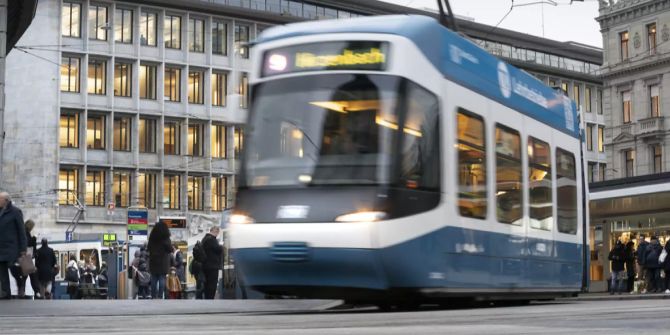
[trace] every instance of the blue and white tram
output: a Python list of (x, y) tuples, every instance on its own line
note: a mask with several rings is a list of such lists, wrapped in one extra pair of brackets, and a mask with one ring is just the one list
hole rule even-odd
[(306, 297), (374, 301), (381, 299), (475, 297), (482, 299), (532, 299), (574, 295), (583, 288), (586, 223), (583, 218), (579, 127), (574, 102), (529, 75), (495, 57), (430, 18), (421, 16), (387, 16), (334, 21), (302, 23), (273, 28), (262, 34), (253, 50), (252, 99), (236, 207), (230, 220), (229, 235), (236, 266), (245, 285), (266, 293)]

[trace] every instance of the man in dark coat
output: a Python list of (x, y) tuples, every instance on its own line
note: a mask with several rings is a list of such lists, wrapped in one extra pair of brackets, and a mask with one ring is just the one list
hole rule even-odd
[(220, 269), (221, 269), (223, 248), (219, 243), (217, 238), (220, 232), (220, 228), (214, 225), (202, 240), (202, 244), (206, 254), (206, 259), (203, 265), (203, 271), (205, 278), (205, 299), (214, 299), (219, 277), (218, 277)]
[(40, 288), (39, 286), (40, 295), (46, 299), (51, 299), (51, 291), (53, 275), (57, 264), (57, 260), (54, 253), (54, 250), (48, 246), (48, 242), (46, 238), (41, 239), (41, 248), (37, 251), (36, 256), (37, 279), (39, 280)]
[(610, 252), (608, 258), (611, 262), (611, 267), (612, 271), (611, 276), (610, 294), (619, 293), (623, 292), (624, 288), (624, 277), (626, 273), (624, 266), (626, 261), (624, 247), (621, 241), (617, 240), (614, 248)]
[(18, 260), (19, 256), (26, 253), (27, 245), (26, 233), (22, 213), (20, 209), (12, 205), (9, 194), (5, 192), (0, 192), (0, 299), (11, 299), (11, 293), (8, 269)]
[(638, 279), (643, 281), (645, 284), (645, 286), (648, 286), (648, 280), (646, 276), (645, 259), (646, 249), (649, 244), (645, 239), (645, 235), (640, 234), (638, 238), (638, 246), (635, 254), (637, 261), (638, 266), (637, 271)]
[(645, 254), (645, 267), (647, 270), (647, 275), (648, 283), (647, 292), (654, 293), (658, 292), (662, 292), (663, 288), (662, 287), (663, 284), (660, 277), (661, 264), (659, 262), (659, 258), (663, 248), (660, 244), (658, 238), (655, 236), (651, 236), (651, 243), (646, 247)]

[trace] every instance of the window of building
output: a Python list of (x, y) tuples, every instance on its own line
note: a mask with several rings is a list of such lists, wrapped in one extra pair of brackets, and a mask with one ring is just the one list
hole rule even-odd
[(95, 170), (93, 171), (88, 171), (86, 177), (86, 192), (85, 201), (86, 205), (91, 206), (105, 206), (105, 171)]
[(647, 26), (648, 44), (649, 52), (651, 54), (655, 54), (657, 45), (656, 38), (656, 25), (657, 24), (653, 23), (648, 25)]
[(78, 93), (80, 90), (79, 79), (80, 59), (77, 57), (67, 56), (63, 56), (62, 58), (60, 70), (61, 74), (61, 81), (60, 85), (63, 92), (71, 92)]
[(593, 151), (593, 143), (592, 139), (593, 133), (593, 125), (591, 124), (587, 124), (586, 131), (586, 142), (587, 150), (589, 151)]
[(242, 58), (249, 58), (249, 48), (248, 44), (250, 37), (250, 26), (241, 24), (235, 24), (235, 30), (234, 34), (235, 40), (234, 39), (235, 52)]
[(580, 89), (580, 85), (575, 83), (574, 85), (573, 83), (573, 100), (574, 100), (576, 104), (578, 109), (580, 108), (582, 104), (581, 102)]
[(165, 101), (180, 102), (181, 100), (181, 88), (180, 84), (181, 76), (181, 68), (165, 67), (164, 90)]
[(172, 175), (166, 174), (164, 177), (164, 182), (163, 189), (164, 187), (163, 196), (163, 202), (167, 204), (167, 209), (180, 209), (181, 186), (180, 188), (181, 176), (179, 175)]
[(212, 211), (222, 211), (226, 209), (227, 205), (227, 177), (211, 177), (211, 195)]
[(578, 220), (577, 210), (578, 206), (577, 194), (576, 169), (575, 159), (573, 154), (561, 149), (557, 149), (556, 154), (557, 206), (557, 228), (560, 233), (573, 234), (577, 234)]
[(631, 122), (631, 93), (629, 92), (623, 92), (622, 95), (623, 117), (623, 123), (626, 124)]
[(598, 89), (597, 92), (597, 100), (598, 106), (597, 113), (600, 115), (604, 114), (603, 113), (603, 95), (602, 90)]
[(108, 11), (107, 7), (99, 5), (90, 4), (89, 7), (88, 24), (89, 22), (89, 39), (94, 40), (98, 40), (107, 41), (107, 31), (109, 30), (108, 19)]
[(67, 37), (80, 38), (81, 4), (79, 3), (67, 2), (63, 2), (62, 7), (62, 19), (61, 32), (63, 36)]
[(114, 172), (113, 175), (113, 191), (112, 189), (115, 206), (121, 208), (130, 206), (131, 185), (130, 184), (131, 177), (131, 173), (126, 171), (127, 172)]
[(204, 134), (203, 129), (203, 124), (188, 124), (188, 156), (203, 156), (203, 138)]
[(661, 173), (662, 171), (662, 148), (660, 144), (655, 144), (651, 146), (652, 157), (653, 167), (653, 173)]
[(156, 100), (156, 79), (157, 67), (154, 65), (141, 64), (139, 69), (140, 83), (140, 98), (147, 99)]
[(189, 18), (189, 27), (188, 31), (189, 37), (189, 51), (203, 53), (204, 51), (204, 20), (200, 19), (193, 18)]
[(597, 133), (598, 139), (598, 151), (600, 152), (604, 152), (604, 127), (602, 126), (598, 126), (598, 135)]
[(496, 211), (498, 221), (502, 223), (521, 224), (521, 219), (523, 216), (522, 170), (521, 153), (521, 139), (518, 131), (512, 129), (498, 124), (495, 131), (496, 141)]
[(178, 121), (166, 121), (164, 125), (164, 153), (168, 155), (180, 155), (180, 125)]
[(653, 85), (649, 87), (650, 95), (650, 99), (651, 117), (661, 117), (660, 108), (659, 89), (659, 85)]
[(138, 205), (143, 206), (147, 208), (156, 208), (156, 175), (157, 174), (153, 173), (142, 172), (138, 174)]
[(103, 60), (89, 59), (88, 68), (88, 94), (106, 95), (106, 61)]
[(227, 84), (227, 74), (218, 72), (214, 72), (211, 74), (212, 94), (212, 106), (226, 106)]
[(60, 122), (59, 141), (60, 147), (67, 148), (79, 148), (79, 113), (61, 113), (60, 118)]
[(217, 124), (211, 124), (211, 154), (213, 158), (226, 158), (226, 137), (227, 133), (225, 125)]
[(181, 49), (181, 17), (179, 16), (166, 14), (164, 18), (164, 38), (165, 48), (177, 49)]
[(459, 109), (457, 116), (458, 179), (459, 183), (458, 192), (458, 205), (460, 214), (463, 216), (485, 219), (487, 215), (486, 164), (486, 153), (485, 130), (484, 122), (482, 118), (463, 109)]
[(89, 115), (87, 121), (87, 133), (86, 137), (87, 141), (87, 148), (92, 149), (105, 150), (105, 116), (99, 115)]
[(227, 55), (227, 40), (228, 26), (226, 23), (218, 21), (212, 21), (212, 53), (219, 55)]
[(132, 64), (126, 63), (115, 63), (114, 86), (114, 92), (115, 96), (127, 97), (131, 97), (132, 83)]
[(188, 180), (187, 184), (188, 190), (188, 210), (203, 210), (204, 206), (203, 204), (204, 192), (204, 177), (194, 176), (188, 176)]
[(77, 203), (76, 200), (78, 196), (78, 189), (79, 183), (78, 174), (79, 170), (75, 168), (61, 168), (59, 171), (59, 175), (58, 196), (60, 205), (74, 205)]
[(157, 23), (158, 19), (156, 13), (146, 12), (142, 12), (140, 19), (140, 41), (141, 45), (148, 46), (157, 46)]
[(591, 113), (592, 111), (592, 104), (591, 100), (592, 96), (592, 89), (589, 87), (585, 87), (585, 100), (584, 102), (585, 110), (587, 113)]
[(156, 120), (148, 118), (139, 118), (139, 151), (142, 153), (156, 153)]
[(238, 89), (238, 93), (240, 97), (239, 107), (244, 109), (248, 108), (249, 96), (249, 86), (248, 77), (247, 73), (241, 73), (240, 75), (240, 79)]
[(131, 151), (131, 134), (132, 130), (131, 125), (131, 117), (122, 116), (124, 117), (114, 117), (114, 134), (113, 149), (116, 151)]
[(529, 136), (528, 141), (529, 177), (529, 187), (530, 225), (532, 228), (544, 230), (551, 230), (553, 218), (552, 184), (551, 161), (550, 147), (548, 143), (539, 140)]
[(131, 44), (133, 40), (132, 41), (133, 29), (133, 11), (129, 9), (120, 8), (116, 8), (115, 13), (115, 21), (114, 25), (115, 33), (115, 41), (118, 43)]
[(628, 43), (629, 39), (629, 33), (627, 32), (623, 32), (619, 34), (620, 38), (620, 50), (621, 60), (623, 61), (628, 59), (629, 57)]
[(561, 85), (561, 89), (566, 96), (568, 96), (568, 83), (564, 82)]
[(244, 135), (243, 133), (243, 129), (239, 127), (235, 127), (234, 132), (234, 156), (236, 159), (239, 158), (243, 147), (243, 139)]
[(204, 73), (200, 71), (189, 71), (188, 84), (188, 102), (196, 104), (203, 104), (204, 102), (203, 92), (204, 78)]
[(588, 182), (590, 183), (596, 181), (596, 176), (598, 169), (598, 164), (595, 162), (588, 162)]
[(602, 163), (599, 165), (598, 174), (598, 181), (605, 181), (606, 164)]
[(631, 149), (632, 150), (627, 150), (623, 151), (624, 160), (625, 176), (626, 177), (630, 177), (634, 176), (635, 155), (635, 151)]

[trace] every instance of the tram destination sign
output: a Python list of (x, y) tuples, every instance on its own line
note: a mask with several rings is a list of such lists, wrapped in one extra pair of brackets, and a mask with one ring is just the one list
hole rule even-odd
[(376, 41), (337, 41), (333, 42), (322, 42), (296, 45), (269, 50), (264, 53), (262, 75), (263, 77), (298, 72), (336, 70), (357, 70), (384, 71), (388, 63), (388, 43)]

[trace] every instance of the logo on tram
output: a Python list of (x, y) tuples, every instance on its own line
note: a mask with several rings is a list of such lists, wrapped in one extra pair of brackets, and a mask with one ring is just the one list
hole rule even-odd
[(500, 88), (502, 95), (506, 98), (510, 98), (512, 91), (512, 83), (509, 71), (507, 67), (504, 62), (498, 62), (498, 80)]

